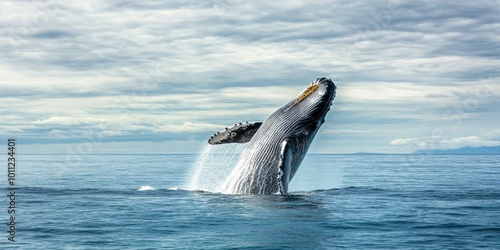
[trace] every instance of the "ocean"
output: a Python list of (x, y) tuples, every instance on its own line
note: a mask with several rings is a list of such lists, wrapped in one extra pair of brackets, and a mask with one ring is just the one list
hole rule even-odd
[[(227, 173), (227, 169), (217, 169), (217, 163), (199, 170), (200, 155), (82, 155), (77, 157), (62, 155), (17, 155), (16, 175), (15, 242), (9, 242), (9, 204), (6, 159), (1, 184), (4, 195), (0, 202), (0, 217), (2, 222), (0, 249), (500, 249), (500, 155), (320, 155), (308, 154), (290, 185), (289, 195), (241, 195), (221, 194), (209, 189)], [(209, 186), (205, 190), (190, 190), (197, 186)]]

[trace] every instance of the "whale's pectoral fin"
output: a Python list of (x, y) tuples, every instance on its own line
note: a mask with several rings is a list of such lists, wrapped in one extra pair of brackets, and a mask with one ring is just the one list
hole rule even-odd
[(247, 122), (243, 123), (235, 124), (232, 128), (227, 128), (223, 131), (218, 132), (209, 138), (208, 143), (214, 145), (214, 144), (237, 143), (245, 143), (250, 141), (253, 136), (262, 124), (262, 122), (254, 122), (252, 123)]
[(278, 180), (279, 190), (280, 193), (283, 194), (287, 193), (289, 181), (290, 181), (290, 176), (292, 165), (292, 159), (294, 148), (295, 147), (293, 142), (289, 139), (285, 139), (282, 143), (281, 146), (279, 166)]

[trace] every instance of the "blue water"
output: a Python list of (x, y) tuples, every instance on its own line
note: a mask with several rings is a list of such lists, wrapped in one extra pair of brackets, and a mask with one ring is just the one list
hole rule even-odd
[[(397, 155), (308, 155), (290, 185), (292, 193), (288, 195), (228, 195), (199, 191), (182, 190), (189, 181), (192, 167), (196, 162), (197, 155), (88, 155), (70, 159), (63, 155), (18, 155), (17, 192), (17, 230), (16, 243), (7, 242), (8, 202), (5, 196), (0, 201), (0, 214), (3, 227), (0, 234), (0, 248), (19, 249), (339, 249), (500, 249), (500, 156), (419, 156)], [(6, 171), (2, 171), (2, 189), (6, 195)], [(150, 186), (156, 190), (137, 191), (144, 186)]]

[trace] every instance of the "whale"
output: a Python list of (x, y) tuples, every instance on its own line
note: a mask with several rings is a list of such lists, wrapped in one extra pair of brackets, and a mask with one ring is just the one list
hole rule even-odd
[(222, 193), (241, 194), (286, 194), (290, 183), (302, 162), (313, 140), (321, 126), (325, 121), (325, 116), (329, 111), (336, 94), (336, 86), (331, 79), (321, 77), (314, 81), (297, 96), (273, 113), (264, 122), (241, 122), (216, 133), (209, 138), (208, 143), (214, 145), (237, 143), (246, 143), (245, 147), (232, 171), (223, 183), (220, 189)]

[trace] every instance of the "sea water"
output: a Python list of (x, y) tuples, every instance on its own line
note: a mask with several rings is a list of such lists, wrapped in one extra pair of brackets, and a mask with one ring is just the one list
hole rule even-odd
[(213, 175), (208, 167), (196, 176), (200, 155), (85, 155), (70, 158), (64, 155), (17, 155), (16, 180), (16, 243), (8, 242), (8, 228), (7, 165), (2, 173), (1, 185), (4, 195), (0, 202), (0, 249), (340, 249), (500, 249), (500, 156), (362, 155), (316, 155), (308, 154), (290, 185), (290, 195), (230, 195), (206, 191), (215, 188), (210, 183), (227, 174), (227, 169), (213, 169)]

